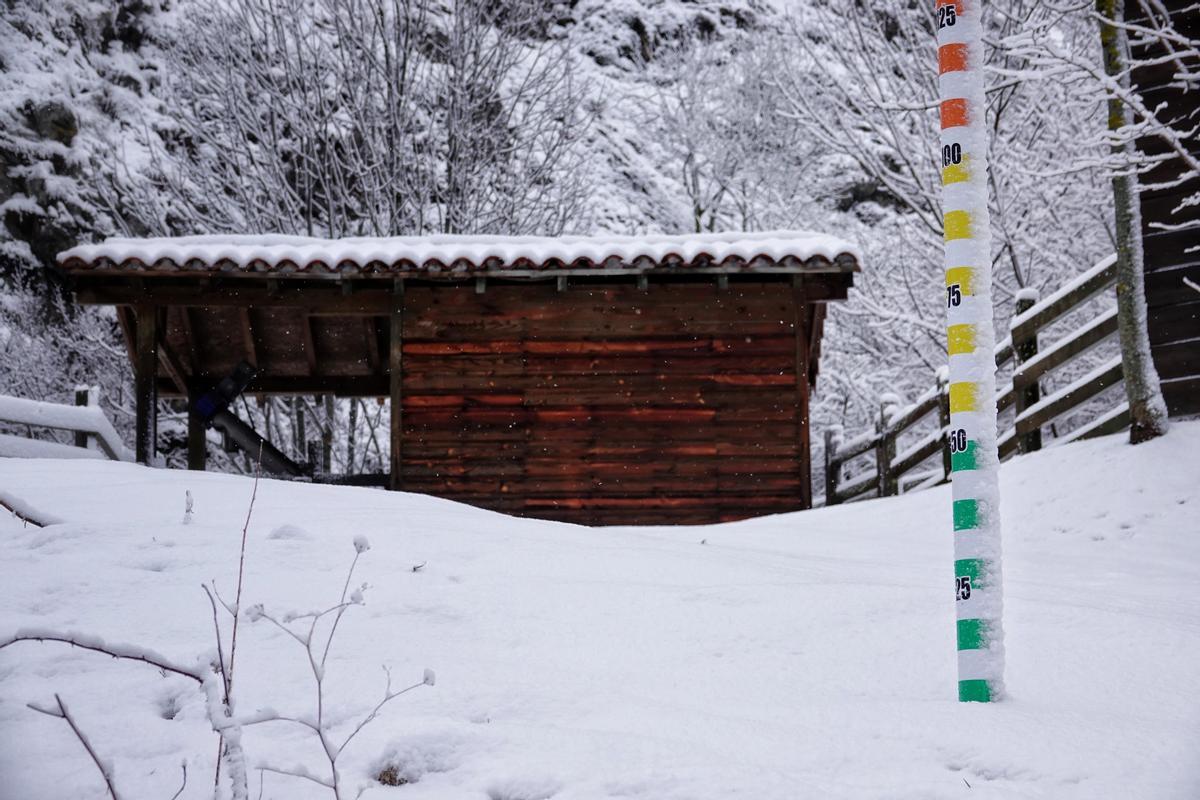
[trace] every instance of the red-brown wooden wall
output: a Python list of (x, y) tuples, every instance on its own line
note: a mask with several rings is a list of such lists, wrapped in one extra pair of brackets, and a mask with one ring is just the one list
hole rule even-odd
[(523, 286), (494, 286), (478, 294), (472, 285), (411, 287), (404, 299), (402, 487), (510, 513), (589, 524), (703, 523), (799, 509), (810, 505), (807, 411), (808, 338), (814, 308), (789, 284), (677, 284), (572, 286), (562, 291), (546, 283)]

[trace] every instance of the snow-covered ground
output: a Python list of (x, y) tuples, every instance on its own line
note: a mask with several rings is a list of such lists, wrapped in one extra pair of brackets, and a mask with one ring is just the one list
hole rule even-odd
[[(386, 664), (398, 683), (417, 683), (428, 666), (438, 681), (395, 700), (346, 750), (345, 776), (369, 798), (478, 798), (482, 800), (773, 798), (1197, 798), (1200, 792), (1200, 422), (1176, 424), (1166, 439), (1132, 448), (1119, 435), (1019, 458), (1003, 468), (1009, 702), (991, 706), (957, 703), (949, 493), (945, 487), (900, 498), (706, 528), (587, 529), (502, 516), (422, 496), (263, 481), (248, 534), (245, 601), (283, 612), (323, 607), (337, 601), (359, 534), (371, 540), (355, 578), (369, 582), (365, 603), (345, 616), (327, 670), (338, 720), (364, 712), (382, 695)], [(252, 486), (246, 478), (147, 469), (109, 462), (0, 459), (0, 490), (65, 521), (42, 530), (0, 517), (0, 636), (22, 627), (71, 629), (146, 646), (184, 663), (212, 647), (212, 616), (200, 584), (213, 578), (228, 598), (236, 581), (238, 544)], [(171, 798), (188, 761), (187, 799), (211, 796), (216, 743), (199, 693), (186, 680), (55, 644), (18, 643), (0, 652), (0, 798), (103, 798), (100, 776), (64, 722), (28, 710), (61, 694), (128, 798)], [(235, 671), (239, 713), (269, 706), (284, 714), (310, 714), (313, 695), (301, 648), (262, 620), (242, 624)], [(271, 722), (245, 731), (247, 761), (322, 771), (320, 752), (305, 731)], [(262, 798), (326, 797), (329, 793), (308, 781), (266, 773)], [(370, 776), (389, 764), (411, 783), (396, 788), (372, 784)], [(193, 524), (182, 524), (187, 489), (196, 498)], [(251, 769), (251, 798), (258, 796), (260, 772)]]

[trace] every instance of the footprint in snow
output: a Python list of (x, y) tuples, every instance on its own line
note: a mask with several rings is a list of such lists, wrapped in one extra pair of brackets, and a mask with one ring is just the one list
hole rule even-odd
[(185, 698), (182, 692), (176, 688), (171, 687), (161, 692), (155, 702), (158, 713), (161, 718), (165, 720), (174, 720), (183, 708)]
[(542, 779), (529, 779), (513, 779), (500, 784), (496, 784), (489, 788), (487, 795), (489, 800), (549, 800), (562, 789), (561, 784), (555, 781)]
[(398, 786), (417, 782), (426, 774), (448, 772), (458, 767), (462, 760), (461, 755), (465, 742), (463, 736), (450, 732), (425, 732), (394, 740), (382, 757), (374, 763), (371, 772), (377, 782), (390, 786)]
[(284, 524), (272, 530), (266, 538), (269, 540), (310, 540), (313, 538), (311, 534), (301, 527), (291, 524)]

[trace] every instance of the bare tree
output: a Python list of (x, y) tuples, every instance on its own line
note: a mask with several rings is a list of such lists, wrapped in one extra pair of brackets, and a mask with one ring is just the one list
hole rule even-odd
[[(927, 301), (941, 290), (940, 262), (943, 244), (941, 205), (943, 161), (935, 151), (939, 131), (937, 53), (930, 6), (892, 0), (847, 8), (819, 3), (796, 9), (776, 53), (787, 53), (775, 74), (782, 93), (781, 113), (824, 153), (825, 168), (817, 171), (817, 190), (848, 212), (851, 218), (830, 218), (849, 236), (862, 238), (871, 267), (857, 284), (854, 301), (831, 309), (824, 394), (834, 391), (830, 414), (848, 407), (859, 425), (867, 422), (881, 391), (918, 394), (945, 358), (944, 323), (939, 305)], [(1094, 164), (1104, 160), (1108, 144), (1089, 134), (1103, 126), (1104, 110), (1094, 91), (1078, 82), (1039, 80), (1041, 67), (1029, 52), (1007, 47), (1051, 14), (1046, 3), (1019, 0), (995, 5), (985, 19), (990, 208), (993, 225), (994, 311), (1002, 328), (1013, 312), (1017, 294), (1024, 288), (1047, 293), (1112, 251), (1111, 212), (1105, 189), (1109, 175), (1092, 168), (1067, 169), (1065, 155), (1071, 152)], [(1081, 56), (1095, 51), (1094, 26), (1071, 16), (1055, 33), (1063, 51)], [(814, 414), (823, 414), (820, 398)]]
[(557, 234), (579, 219), (586, 190), (580, 179), (580, 153), (574, 146), (584, 123), (581, 88), (575, 80), (571, 54), (563, 45), (542, 41), (547, 34), (547, 5), (529, 0), (508, 4), (492, 4), (481, 0), (461, 0), (451, 3), (434, 56), (442, 68), (435, 70), (434, 89), (441, 101), (433, 106), (444, 137), (439, 144), (442, 169), (434, 205), (439, 214), (438, 229), (443, 233)]
[(339, 237), (483, 232), (557, 234), (578, 220), (585, 189), (576, 178), (577, 138), (586, 121), (566, 46), (552, 39), (546, 21), (551, 9), (532, 1), (498, 5), (478, 0), (458, 0), (445, 6), (422, 0), (235, 0), (192, 7), (184, 16), (169, 51), (172, 88), (169, 104), (178, 129), (160, 132), (167, 145), (150, 149), (156, 168), (149, 183), (125, 182), (114, 187), (117, 202), (137, 209), (145, 227), (157, 233), (266, 232)]
[(667, 175), (674, 178), (688, 203), (687, 223), (696, 233), (728, 229), (752, 230), (794, 224), (811, 209), (815, 154), (798, 127), (778, 114), (781, 96), (771, 76), (775, 65), (774, 50), (751, 47), (747, 41), (728, 45), (687, 36), (659, 50), (648, 67), (650, 87), (633, 98), (645, 129), (654, 132), (649, 142)]
[[(1109, 179), (1114, 206), (1112, 239), (1117, 255), (1118, 321), (1126, 391), (1131, 417), (1131, 441), (1135, 443), (1161, 435), (1167, 428), (1167, 411), (1150, 351), (1144, 283), (1143, 225), (1139, 192), (1177, 189), (1200, 176), (1200, 160), (1195, 155), (1196, 120), (1171, 119), (1171, 105), (1147, 101), (1131, 84), (1133, 70), (1168, 68), (1173, 89), (1200, 91), (1200, 44), (1173, 28), (1171, 12), (1158, 0), (1095, 0), (1094, 4), (1080, 0), (1062, 5), (1047, 4), (1018, 31), (998, 41), (997, 46), (1023, 60), (1029, 67), (1021, 72), (1009, 71), (1009, 78), (1072, 86), (1071, 104), (1059, 108), (1090, 105), (1107, 109), (1106, 125), (1097, 124), (1074, 139), (1078, 149), (1072, 154), (1063, 153), (1056, 173), (1073, 178), (1086, 171)], [(1088, 48), (1069, 47), (1063, 31), (1086, 35), (1092, 43)], [(1200, 203), (1200, 194), (1184, 195), (1172, 212), (1179, 213)], [(1145, 179), (1167, 162), (1178, 166), (1167, 179)], [(1157, 227), (1175, 230), (1196, 225), (1185, 220), (1178, 224), (1154, 222)], [(1131, 39), (1150, 56), (1132, 57)], [(1127, 5), (1141, 20), (1135, 24), (1124, 19)], [(1152, 155), (1137, 144), (1139, 140), (1153, 144)]]
[[(1168, 414), (1151, 353), (1147, 322), (1147, 304), (1145, 294), (1141, 212), (1136, 175), (1126, 169), (1113, 173), (1112, 181), (1116, 215), (1118, 321), (1126, 392), (1131, 420), (1130, 441), (1135, 444), (1166, 434), (1168, 425)], [(1123, 25), (1123, 5), (1115, 0), (1096, 0), (1105, 72), (1122, 90), (1129, 91), (1129, 63), (1128, 38)], [(1115, 154), (1133, 161), (1134, 142), (1129, 138), (1120, 136), (1133, 122), (1130, 106), (1114, 91), (1108, 97), (1109, 129), (1114, 135), (1112, 146)]]

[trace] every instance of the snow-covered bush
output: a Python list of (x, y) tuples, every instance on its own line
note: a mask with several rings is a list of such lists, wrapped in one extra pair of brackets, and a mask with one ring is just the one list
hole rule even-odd
[[(227, 603), (209, 585), (203, 588), (211, 601), (216, 645), (216, 651), (199, 655), (190, 663), (178, 662), (139, 645), (111, 642), (87, 633), (41, 629), (21, 629), (11, 636), (0, 638), (0, 651), (21, 642), (55, 642), (154, 667), (161, 673), (184, 677), (194, 682), (204, 695), (207, 719), (220, 738), (220, 757), (217, 764), (216, 797), (248, 800), (248, 764), (242, 745), (242, 731), (247, 727), (268, 723), (290, 723), (309, 731), (320, 742), (327, 766), (314, 770), (303, 764), (284, 766), (264, 762), (253, 765), (259, 770), (311, 781), (330, 790), (336, 800), (349, 797), (348, 777), (340, 770), (339, 759), (353, 740), (395, 699), (422, 686), (435, 686), (435, 672), (426, 668), (418, 682), (399, 687), (393, 685), (391, 670), (384, 666), (385, 684), (382, 696), (363, 714), (349, 724), (349, 731), (337, 732), (346, 715), (332, 715), (326, 666), (342, 616), (352, 607), (365, 604), (366, 583), (350, 588), (359, 558), (371, 547), (365, 537), (357, 536), (353, 543), (355, 553), (337, 602), (323, 610), (272, 614), (260, 602), (240, 610), (241, 583), (238, 587), (238, 599)], [(290, 717), (261, 704), (254, 712), (240, 714), (236, 711), (233, 684), (235, 658), (238, 640), (237, 619), (269, 622), (302, 647), (313, 679), (314, 699), (310, 712)], [(56, 694), (54, 705), (30, 703), (31, 709), (65, 720), (100, 771), (112, 800), (119, 800), (119, 788), (114, 783), (111, 764), (98, 755), (96, 748), (76, 723), (64, 702)], [(227, 648), (219, 623), (218, 604), (235, 620)]]

